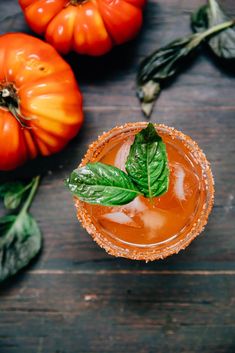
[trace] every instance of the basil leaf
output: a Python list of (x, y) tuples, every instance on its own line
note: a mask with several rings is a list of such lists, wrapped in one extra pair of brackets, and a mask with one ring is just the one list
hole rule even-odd
[(41, 247), (42, 239), (41, 233), (36, 222), (28, 212), (39, 185), (40, 177), (38, 176), (33, 178), (32, 182), (25, 186), (24, 184), (18, 182), (14, 183), (7, 183), (0, 186), (0, 196), (4, 198), (5, 205), (9, 208), (13, 208), (18, 207), (22, 200), (23, 196), (29, 188), (30, 189), (27, 198), (24, 202), (23, 206), (17, 214), (11, 214), (0, 218), (0, 282), (12, 275), (16, 274), (21, 269), (26, 266), (39, 251)]
[[(207, 5), (200, 7), (192, 16), (191, 21), (192, 27), (195, 32), (201, 32), (206, 30), (212, 27), (225, 22), (229, 20), (229, 18), (223, 11), (220, 7), (216, 0), (209, 0)], [(208, 40), (207, 44), (211, 50), (217, 57), (228, 60), (232, 60), (235, 59), (235, 30), (232, 28), (228, 28), (214, 36)]]
[(7, 192), (4, 197), (4, 205), (6, 209), (13, 210), (19, 207), (19, 206), (22, 201), (26, 191), (29, 188), (22, 185), (19, 185), (17, 188), (15, 185), (14, 190)]
[(162, 84), (180, 71), (185, 64), (185, 60), (191, 53), (192, 55), (200, 42), (194, 34), (186, 37), (175, 40), (164, 47), (160, 48), (144, 59), (139, 68), (137, 78), (137, 95), (141, 103), (142, 110), (147, 117), (151, 114), (154, 102), (160, 94), (162, 88)]
[(18, 194), (12, 193), (6, 193), (5, 197), (4, 198), (4, 202), (5, 208), (12, 210), (16, 209), (20, 204), (22, 199), (23, 195), (22, 193), (16, 193)]
[[(186, 61), (192, 57), (202, 42), (210, 40), (210, 44), (213, 48), (216, 51), (225, 57), (233, 57), (234, 44), (233, 41), (233, 33), (227, 29), (234, 26), (235, 22), (231, 20), (223, 22), (218, 21), (210, 22), (210, 25), (206, 27), (208, 6), (203, 6), (193, 16), (193, 25), (198, 32), (192, 35), (177, 39), (165, 46), (155, 51), (144, 59), (139, 68), (137, 76), (137, 95), (140, 101), (143, 113), (148, 117), (150, 116), (152, 111), (155, 100), (157, 99), (165, 83), (171, 78), (179, 73), (184, 69)], [(215, 0), (210, 0), (210, 3), (215, 3)], [(227, 35), (221, 36), (225, 31)], [(221, 40), (216, 39), (218, 36)]]
[(21, 269), (27, 265), (35, 256), (39, 251), (41, 247), (42, 241), (42, 236), (36, 221), (33, 218), (33, 217), (24, 210), (17, 215), (9, 215), (1, 218), (0, 221), (0, 282), (11, 276), (15, 274)]
[(167, 156), (165, 144), (155, 130), (154, 125), (150, 123), (147, 127), (141, 131), (135, 136), (135, 140), (130, 149), (130, 153), (127, 159), (126, 166), (126, 170), (139, 189), (144, 195), (146, 197), (152, 198), (163, 194), (168, 190), (169, 180), (169, 170), (167, 160)]
[(9, 182), (4, 184), (0, 185), (0, 197), (2, 197), (4, 201), (4, 205), (6, 209), (13, 210), (17, 208), (20, 204), (23, 198), (25, 193), (29, 188), (31, 186), (31, 182), (29, 185), (25, 186), (23, 183), (19, 182)]
[(4, 197), (6, 193), (11, 192), (15, 192), (19, 191), (19, 190), (24, 188), (24, 184), (20, 182), (7, 182), (5, 183), (0, 185), (0, 197)]
[(191, 19), (191, 25), (194, 32), (202, 32), (208, 29), (208, 6), (207, 4), (200, 7), (192, 14)]
[(97, 162), (99, 163), (90, 163), (73, 171), (70, 176), (65, 182), (65, 183), (73, 194), (78, 197), (83, 201), (94, 204), (98, 204), (108, 206), (124, 205), (132, 201), (139, 193), (129, 176), (127, 174), (115, 167)]

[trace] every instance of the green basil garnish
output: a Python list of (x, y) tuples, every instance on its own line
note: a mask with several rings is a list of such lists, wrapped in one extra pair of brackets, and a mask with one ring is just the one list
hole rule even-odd
[(150, 123), (146, 128), (136, 135), (134, 142), (131, 147), (129, 155), (126, 164), (126, 169), (129, 175), (137, 186), (138, 188), (145, 197), (151, 198), (162, 195), (164, 193), (168, 190), (169, 178), (169, 170), (167, 160), (166, 146), (159, 135), (157, 133), (152, 123)]
[(70, 176), (65, 182), (72, 194), (76, 196), (81, 200), (93, 204), (98, 204), (106, 206), (115, 206), (127, 204), (133, 200), (136, 196), (141, 195), (151, 198), (162, 195), (168, 190), (169, 178), (169, 172), (167, 160), (166, 148), (161, 138), (157, 133), (151, 122), (148, 127), (139, 132), (136, 136), (128, 157), (126, 163), (127, 174), (118, 168), (98, 162), (99, 163), (88, 163), (86, 166), (75, 169)]
[(115, 167), (101, 163), (90, 163), (85, 166), (74, 170), (65, 183), (73, 194), (78, 197), (83, 201), (94, 204), (99, 204), (107, 206), (114, 206), (127, 204), (133, 200), (140, 193), (133, 183), (129, 176), (121, 170)]

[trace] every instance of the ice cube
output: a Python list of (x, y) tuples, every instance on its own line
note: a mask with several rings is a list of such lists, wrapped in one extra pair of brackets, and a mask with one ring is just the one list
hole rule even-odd
[(108, 221), (120, 224), (123, 224), (131, 227), (140, 228), (141, 226), (136, 223), (133, 219), (124, 213), (122, 212), (111, 212), (113, 213), (108, 213), (101, 216), (100, 218), (103, 219), (108, 220)]
[(181, 166), (177, 165), (175, 167), (175, 176), (176, 178), (174, 186), (174, 191), (176, 195), (179, 200), (185, 200), (184, 182), (185, 176), (185, 172)]
[(166, 220), (166, 216), (164, 215), (164, 211), (160, 210), (147, 210), (149, 211), (145, 211), (141, 217), (142, 220), (145, 226), (146, 227), (154, 230), (162, 228), (164, 225)]
[(140, 213), (147, 209), (147, 206), (142, 202), (140, 197), (139, 196), (134, 199), (134, 200), (127, 204), (123, 207), (121, 208), (125, 211), (126, 211), (133, 217), (135, 214)]
[(126, 171), (125, 166), (126, 161), (129, 154), (130, 148), (133, 142), (133, 138), (130, 137), (124, 142), (118, 151), (115, 158), (114, 165), (115, 166), (123, 171)]

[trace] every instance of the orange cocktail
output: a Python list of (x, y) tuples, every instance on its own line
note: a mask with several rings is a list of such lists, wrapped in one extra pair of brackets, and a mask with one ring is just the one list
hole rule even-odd
[[(206, 223), (213, 204), (214, 189), (213, 184), (213, 179), (209, 164), (205, 156), (196, 143), (191, 138), (172, 128), (162, 125), (154, 125), (166, 146), (170, 174), (168, 191), (163, 195), (152, 198), (147, 198), (141, 195), (137, 196), (133, 201), (124, 205), (111, 207), (83, 202), (76, 198), (76, 203), (78, 218), (97, 243), (109, 253), (115, 256), (121, 256), (133, 259), (152, 260), (163, 258), (185, 248), (203, 229)], [(81, 164), (83, 166), (90, 162), (100, 162), (117, 167), (126, 172), (125, 164), (136, 134), (148, 124), (145, 123), (131, 123), (115, 128), (104, 134), (90, 146)]]

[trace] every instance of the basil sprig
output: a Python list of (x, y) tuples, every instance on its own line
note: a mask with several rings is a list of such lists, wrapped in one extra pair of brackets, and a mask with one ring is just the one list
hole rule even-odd
[(137, 75), (137, 95), (140, 101), (142, 110), (146, 117), (150, 116), (155, 102), (164, 86), (165, 83), (178, 74), (184, 69), (186, 61), (196, 54), (197, 50), (203, 42), (208, 42), (211, 48), (216, 55), (227, 59), (234, 59), (235, 47), (235, 31), (229, 27), (235, 26), (235, 21), (227, 18), (215, 0), (208, 0), (208, 5), (204, 5), (193, 15), (192, 22), (192, 27), (197, 33), (181, 38), (175, 40), (155, 51), (144, 59), (139, 68)]
[[(230, 20), (220, 7), (216, 0), (208, 0), (208, 4), (201, 7), (192, 15), (191, 20), (192, 29), (196, 32), (202, 32), (212, 27)], [(215, 55), (221, 59), (228, 60), (230, 61), (235, 59), (235, 30), (232, 28), (228, 28), (209, 39), (206, 44), (209, 48)]]
[(27, 185), (25, 185), (21, 182), (15, 181), (17, 182), (8, 182), (1, 185), (0, 186), (0, 197), (3, 198), (5, 208), (9, 210), (15, 210), (20, 204), (27, 191), (27, 190), (31, 188), (31, 182)]
[(25, 185), (19, 182), (2, 184), (0, 187), (0, 197), (3, 198), (6, 208), (12, 210), (18, 209), (22, 203), (22, 206), (17, 213), (8, 214), (0, 218), (0, 282), (15, 274), (29, 263), (36, 255), (40, 251), (42, 243), (42, 236), (36, 221), (28, 212), (38, 187), (40, 177), (35, 177), (29, 184)]
[(81, 200), (93, 204), (98, 204), (106, 206), (115, 206), (127, 204), (133, 200), (136, 196), (141, 195), (151, 198), (162, 195), (168, 190), (169, 180), (169, 173), (166, 149), (165, 144), (155, 130), (154, 125), (150, 123), (147, 127), (138, 133), (135, 137), (135, 141), (131, 147), (129, 155), (126, 162), (126, 173), (116, 167), (98, 162), (96, 163), (89, 163), (85, 166), (75, 169), (65, 183), (73, 195), (77, 197)]

